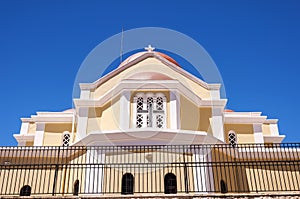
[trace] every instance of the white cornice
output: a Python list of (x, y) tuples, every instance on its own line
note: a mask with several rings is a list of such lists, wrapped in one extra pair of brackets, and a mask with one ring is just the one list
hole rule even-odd
[(68, 116), (52, 115), (47, 115), (41, 116), (37, 115), (39, 116), (32, 116), (32, 120), (35, 122), (39, 122), (52, 123), (57, 123), (64, 122), (62, 123), (68, 122), (72, 122), (73, 117), (71, 116), (73, 115)]
[(224, 123), (228, 123), (247, 124), (256, 123), (273, 124), (277, 124), (278, 120), (279, 119), (267, 119), (267, 116), (261, 116), (262, 112), (224, 112)]
[(33, 122), (32, 119), (33, 118), (20, 118), (23, 123), (28, 122)]
[(216, 144), (220, 144), (224, 142), (222, 142), (204, 132), (200, 131), (176, 130), (168, 129), (150, 129), (147, 128), (143, 129), (128, 129), (124, 131), (119, 130), (109, 131), (97, 131), (89, 133), (88, 135), (76, 143), (71, 146), (94, 146), (123, 145), (143, 145), (170, 144), (174, 145), (181, 144)]
[(117, 96), (123, 91), (132, 90), (136, 90), (138, 84), (140, 90), (164, 90), (177, 91), (181, 94), (186, 97), (193, 102), (198, 106), (203, 107), (209, 107), (213, 106), (215, 107), (224, 108), (226, 104), (227, 100), (226, 99), (214, 100), (203, 100), (180, 82), (177, 80), (142, 80), (143, 84), (138, 80), (123, 80), (114, 87), (98, 99), (74, 99), (74, 101), (76, 108), (81, 107), (89, 107), (102, 106), (112, 99)]
[(264, 142), (267, 143), (281, 143), (286, 136), (284, 135), (273, 136), (271, 135), (264, 135), (263, 138), (264, 138)]
[(261, 116), (262, 112), (224, 112), (224, 115), (227, 117), (238, 117), (253, 116)]
[(173, 70), (190, 79), (201, 86), (209, 90), (216, 90), (220, 89), (221, 85), (222, 84), (208, 84), (200, 79), (189, 73), (180, 67), (174, 64), (165, 58), (154, 52), (148, 52), (146, 53), (145, 53), (121, 67), (116, 69), (92, 83), (81, 83), (80, 85), (80, 89), (83, 90), (93, 90), (100, 86), (102, 84), (121, 72), (134, 65), (148, 58), (153, 57), (159, 60), (167, 66)]
[(229, 116), (225, 115), (224, 119), (224, 123), (227, 124), (247, 124), (260, 123), (264, 123), (266, 120), (267, 116)]
[(34, 141), (35, 135), (29, 134), (15, 134), (13, 135), (15, 139), (19, 142), (26, 141)]
[(268, 124), (277, 124), (278, 123), (278, 119), (268, 119), (263, 123)]
[(32, 115), (31, 118), (21, 118), (21, 121), (25, 123), (26, 122), (45, 122), (49, 123), (72, 122), (74, 113), (70, 112), (37, 112), (37, 115)]

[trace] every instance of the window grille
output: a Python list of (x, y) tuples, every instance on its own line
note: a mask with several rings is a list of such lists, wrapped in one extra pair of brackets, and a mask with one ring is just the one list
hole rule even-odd
[(133, 116), (135, 128), (165, 128), (166, 124), (166, 97), (161, 93), (152, 93), (148, 92), (150, 93), (137, 93), (135, 97), (134, 98), (134, 103), (137, 103), (133, 106), (135, 107)]
[(236, 133), (233, 131), (229, 131), (228, 135), (228, 139), (229, 143), (232, 147), (236, 147), (237, 143)]
[(69, 132), (64, 132), (63, 135), (63, 141), (62, 139), (63, 144), (61, 145), (65, 146), (69, 146), (70, 142), (71, 136)]

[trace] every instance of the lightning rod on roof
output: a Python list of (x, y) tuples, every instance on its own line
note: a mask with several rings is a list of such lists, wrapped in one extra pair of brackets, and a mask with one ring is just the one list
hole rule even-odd
[(123, 48), (123, 44), (124, 34), (124, 30), (122, 25), (121, 39), (121, 43), (120, 52), (120, 64), (122, 62)]

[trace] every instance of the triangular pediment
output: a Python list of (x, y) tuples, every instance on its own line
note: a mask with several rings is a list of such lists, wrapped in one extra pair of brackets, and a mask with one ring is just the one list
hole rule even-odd
[[(219, 90), (221, 84), (208, 84), (200, 79), (189, 73), (183, 69), (176, 63), (166, 57), (161, 56), (161, 53), (151, 52), (145, 52), (141, 53), (137, 53), (140, 54), (132, 59), (126, 60), (116, 69), (92, 83), (80, 84), (81, 90), (90, 90), (93, 94), (93, 98), (98, 98), (102, 95), (107, 92), (115, 86), (121, 81), (125, 79), (130, 79), (133, 77), (141, 77), (138, 79), (142, 82), (143, 78), (138, 75), (141, 75), (155, 79), (160, 78), (161, 80), (165, 80), (176, 79), (184, 84), (203, 98), (210, 98), (210, 90)], [(97, 88), (101, 87), (101, 89)]]

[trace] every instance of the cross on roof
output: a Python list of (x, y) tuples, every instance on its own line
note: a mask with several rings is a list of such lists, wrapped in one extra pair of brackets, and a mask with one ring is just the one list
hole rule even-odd
[(149, 52), (151, 52), (156, 49), (149, 44), (147, 48), (146, 46), (144, 49)]

